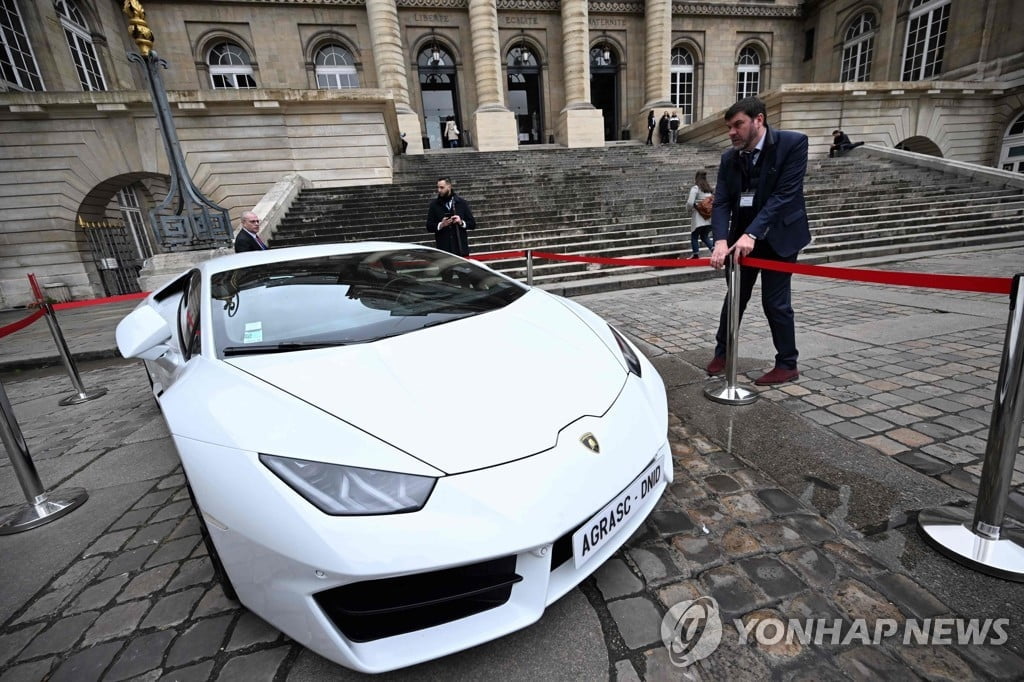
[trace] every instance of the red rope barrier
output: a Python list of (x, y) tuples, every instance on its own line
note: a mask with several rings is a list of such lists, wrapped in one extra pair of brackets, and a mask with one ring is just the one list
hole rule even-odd
[(0, 339), (30, 325), (37, 320), (43, 315), (43, 311), (39, 309), (19, 321), (0, 327)]
[(1012, 278), (981, 277), (958, 275), (867, 270), (848, 268), (799, 264), (752, 258), (745, 258), (742, 262), (747, 265), (760, 268), (805, 275), (882, 284), (960, 291), (1003, 294), (1010, 294)]
[(521, 250), (519, 251), (510, 251), (483, 253), (469, 256), (470, 259), (482, 262), (504, 259), (517, 258), (521, 258), (526, 256), (526, 251)]
[(58, 303), (53, 305), (54, 310), (64, 310), (97, 305), (122, 302), (141, 299), (148, 296), (149, 292), (141, 292), (94, 299)]
[[(869, 270), (782, 262), (748, 257), (742, 261), (749, 266), (804, 275), (870, 283), (971, 292), (1002, 294), (1009, 295), (1013, 279), (1007, 278)], [(689, 259), (619, 258), (560, 254), (533, 250), (534, 258), (566, 262), (577, 262), (619, 266), (670, 267), (708, 266), (710, 262), (709, 258)], [(495, 260), (501, 258), (523, 257), (525, 251), (487, 253), (474, 257), (478, 260)]]

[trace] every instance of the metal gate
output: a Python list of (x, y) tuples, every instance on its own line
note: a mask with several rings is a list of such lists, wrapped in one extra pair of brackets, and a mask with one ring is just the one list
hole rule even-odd
[(113, 220), (87, 221), (79, 217), (78, 225), (87, 235), (96, 267), (107, 296), (140, 292), (138, 276), (142, 266), (136, 246), (123, 222)]

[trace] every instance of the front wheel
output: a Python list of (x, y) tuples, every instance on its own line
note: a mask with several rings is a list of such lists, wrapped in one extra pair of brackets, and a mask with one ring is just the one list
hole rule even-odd
[(238, 601), (238, 596), (224, 567), (210, 534), (202, 512), (197, 502), (192, 489), (186, 478), (186, 485), (193, 507), (198, 518), (202, 537), (212, 564), (215, 576), (221, 586), (226, 597), (234, 601)]

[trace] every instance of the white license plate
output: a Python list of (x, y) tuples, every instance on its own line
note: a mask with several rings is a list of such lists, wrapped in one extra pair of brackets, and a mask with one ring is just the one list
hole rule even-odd
[(637, 514), (648, 495), (652, 495), (654, 490), (662, 480), (661, 457), (641, 473), (630, 485), (578, 530), (572, 536), (574, 561), (576, 569), (583, 565), (592, 557), (597, 554), (597, 550), (612, 540), (633, 515)]

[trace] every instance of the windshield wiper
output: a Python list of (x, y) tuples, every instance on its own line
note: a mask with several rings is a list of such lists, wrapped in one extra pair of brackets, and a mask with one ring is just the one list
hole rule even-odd
[(333, 347), (349, 345), (353, 341), (334, 341), (330, 342), (286, 342), (275, 344), (268, 344), (237, 346), (228, 346), (222, 350), (224, 357), (231, 356), (255, 354), (266, 354)]

